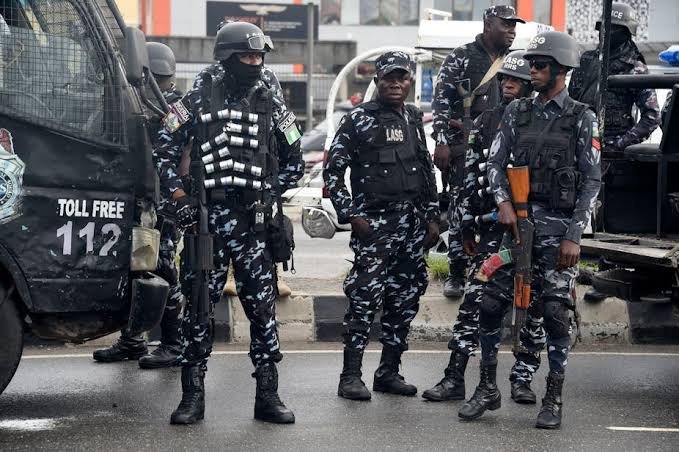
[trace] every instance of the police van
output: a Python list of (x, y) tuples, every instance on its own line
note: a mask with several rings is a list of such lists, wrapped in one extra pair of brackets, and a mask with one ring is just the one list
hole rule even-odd
[(113, 0), (0, 0), (0, 392), (8, 385), (21, 359), (24, 331), (42, 338), (81, 342), (118, 331), (127, 324), (134, 333), (150, 329), (160, 320), (169, 288), (167, 282), (151, 273), (156, 268), (159, 243), (154, 202), (157, 196), (157, 185), (143, 104), (150, 103), (141, 87), (148, 79), (154, 93), (161, 95), (150, 74), (143, 32), (126, 27)]

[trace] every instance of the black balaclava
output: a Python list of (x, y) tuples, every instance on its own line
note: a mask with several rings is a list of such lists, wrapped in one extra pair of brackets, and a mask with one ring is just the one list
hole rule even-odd
[(610, 38), (610, 47), (613, 52), (618, 49), (628, 42), (631, 38), (631, 35), (627, 28), (619, 25), (613, 25), (611, 29)]
[(246, 64), (241, 62), (237, 54), (233, 54), (230, 58), (222, 62), (222, 65), (227, 73), (232, 75), (240, 87), (252, 87), (260, 78), (263, 64), (255, 65)]

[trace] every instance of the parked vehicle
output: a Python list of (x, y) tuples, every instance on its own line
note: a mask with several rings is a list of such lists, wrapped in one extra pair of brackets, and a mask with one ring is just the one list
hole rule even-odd
[(127, 324), (133, 334), (152, 328), (160, 320), (169, 288), (167, 282), (149, 272), (156, 269), (160, 234), (154, 227), (156, 220), (154, 201), (157, 197), (154, 165), (142, 103), (164, 113), (147, 100), (142, 86), (147, 79), (161, 106), (167, 107), (150, 73), (144, 35), (137, 28), (126, 28), (113, 0), (0, 0), (0, 162), (0, 393), (11, 380), (20, 360), (26, 330), (42, 338), (81, 342), (118, 331)]

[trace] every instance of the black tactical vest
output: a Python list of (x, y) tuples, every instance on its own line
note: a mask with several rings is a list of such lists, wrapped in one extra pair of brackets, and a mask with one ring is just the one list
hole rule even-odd
[(204, 74), (201, 97), (202, 105), (198, 119), (200, 123), (198, 140), (194, 140), (194, 155), (199, 155), (205, 169), (205, 186), (212, 201), (219, 202), (229, 198), (245, 205), (258, 201), (271, 204), (270, 190), (274, 187), (274, 180), (278, 173), (277, 155), (272, 127), (272, 92), (265, 86), (261, 84), (256, 85), (246, 93), (242, 100), (229, 104), (224, 103), (226, 87), (222, 79), (213, 81), (211, 74)]
[(376, 102), (368, 102), (363, 105), (367, 113), (375, 115), (376, 123), (369, 133), (376, 134), (365, 141), (365, 145), (357, 150), (358, 158), (351, 166), (351, 184), (353, 193), (369, 193), (373, 200), (390, 201), (415, 200), (421, 196), (426, 186), (424, 167), (417, 154), (422, 147), (426, 150), (425, 138), (418, 135), (419, 119), (417, 111), (408, 107), (408, 124), (404, 124), (403, 118), (390, 109), (384, 109)]
[(493, 195), (488, 192), (487, 165), (490, 147), (497, 131), (497, 129), (502, 117), (507, 104), (500, 104), (493, 109), (484, 111), (480, 117), (482, 134), (474, 137), (473, 150), (479, 157), (476, 164), (476, 173), (478, 176), (474, 182), (474, 189), (470, 199), (472, 213), (475, 215), (482, 215), (495, 210), (496, 206)]
[(550, 208), (571, 211), (575, 206), (580, 175), (576, 165), (575, 151), (578, 137), (577, 126), (579, 120), (588, 107), (587, 105), (567, 98), (561, 114), (549, 120), (543, 119), (532, 115), (533, 99), (520, 99), (516, 127), (516, 143), (513, 151), (515, 166), (529, 166), (530, 180), (530, 188), (529, 201), (545, 205)]
[[(619, 138), (622, 136), (634, 126), (635, 121), (632, 115), (632, 108), (634, 104), (636, 96), (636, 91), (632, 89), (616, 88), (609, 88), (606, 93), (605, 99), (606, 105), (606, 109), (604, 133), (604, 140), (608, 141)], [(610, 68), (610, 74), (628, 74), (635, 66), (620, 58), (611, 61)]]
[[(604, 140), (608, 142), (618, 139), (634, 126), (635, 121), (632, 115), (632, 109), (636, 96), (636, 90), (621, 88), (609, 88), (602, 100), (606, 106), (606, 112), (604, 132)], [(581, 67), (573, 71), (572, 77), (569, 88), (569, 94), (574, 99), (596, 108), (595, 104), (600, 72), (599, 51), (588, 51), (583, 54), (581, 60)], [(633, 62), (639, 59), (643, 61), (643, 57), (633, 43), (629, 43), (624, 47), (619, 55), (612, 55), (609, 70), (609, 75), (628, 74), (634, 67)]]
[[(470, 114), (472, 120), (485, 111), (498, 105), (501, 100), (500, 86), (497, 77), (493, 77), (482, 86), (478, 86), (492, 65), (492, 60), (481, 44), (481, 35), (479, 35), (474, 42), (466, 45), (466, 53), (468, 61), (463, 77), (465, 79), (469, 79), (470, 85), (469, 89), (473, 90), (473, 101)], [(461, 104), (454, 105), (453, 118), (463, 118), (463, 109)]]

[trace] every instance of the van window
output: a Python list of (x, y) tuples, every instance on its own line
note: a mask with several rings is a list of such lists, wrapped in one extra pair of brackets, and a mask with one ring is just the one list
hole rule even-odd
[(67, 0), (0, 0), (0, 112), (71, 134), (93, 139), (122, 143), (122, 126), (120, 118), (120, 102), (105, 96), (116, 96), (115, 90), (106, 88), (111, 86), (111, 78), (104, 63), (105, 51), (92, 37), (72, 2)]

